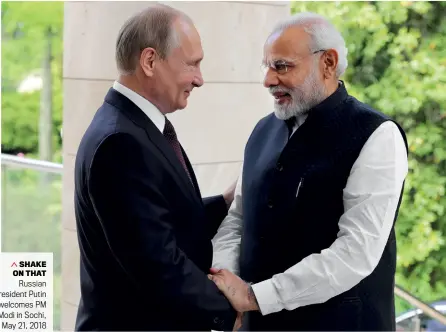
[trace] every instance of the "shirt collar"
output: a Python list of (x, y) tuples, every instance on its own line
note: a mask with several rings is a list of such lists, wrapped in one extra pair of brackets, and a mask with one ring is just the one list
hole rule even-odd
[(120, 83), (115, 81), (113, 85), (114, 89), (126, 97), (145, 113), (148, 118), (152, 121), (159, 130), (163, 133), (164, 128), (165, 124), (165, 116), (149, 101), (134, 91), (126, 87)]

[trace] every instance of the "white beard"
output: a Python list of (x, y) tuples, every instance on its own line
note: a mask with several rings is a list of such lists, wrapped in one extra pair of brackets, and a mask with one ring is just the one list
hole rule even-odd
[(274, 87), (270, 88), (270, 93), (273, 94), (276, 92), (282, 92), (290, 94), (291, 98), (291, 101), (287, 103), (279, 104), (276, 99), (274, 103), (274, 109), (276, 117), (282, 120), (286, 120), (292, 117), (304, 114), (312, 108), (324, 100), (326, 95), (325, 86), (319, 82), (316, 68), (314, 68), (306, 78), (303, 84), (292, 89), (288, 89), (281, 87)]

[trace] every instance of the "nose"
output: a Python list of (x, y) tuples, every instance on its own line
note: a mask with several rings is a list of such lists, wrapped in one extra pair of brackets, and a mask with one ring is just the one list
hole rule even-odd
[(264, 87), (268, 88), (279, 85), (279, 81), (276, 73), (270, 68), (269, 67), (265, 74), (264, 81), (263, 83)]
[(202, 75), (201, 70), (198, 70), (197, 74), (194, 77), (193, 85), (196, 87), (201, 87), (204, 83), (204, 81)]

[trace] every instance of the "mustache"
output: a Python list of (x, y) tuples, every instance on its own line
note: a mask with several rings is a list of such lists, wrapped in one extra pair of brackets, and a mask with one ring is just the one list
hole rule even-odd
[(270, 94), (279, 93), (286, 93), (290, 94), (294, 91), (292, 89), (284, 88), (285, 87), (274, 86), (269, 88), (269, 92)]

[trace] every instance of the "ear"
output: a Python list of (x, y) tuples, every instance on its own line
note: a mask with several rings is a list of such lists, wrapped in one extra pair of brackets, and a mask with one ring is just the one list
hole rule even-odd
[(337, 51), (333, 49), (328, 49), (322, 56), (323, 64), (323, 68), (324, 78), (331, 78), (335, 76), (336, 70), (338, 63), (338, 55)]
[(157, 55), (156, 51), (152, 48), (146, 48), (142, 50), (140, 57), (140, 65), (142, 69), (146, 76), (151, 77), (153, 76), (156, 62)]

